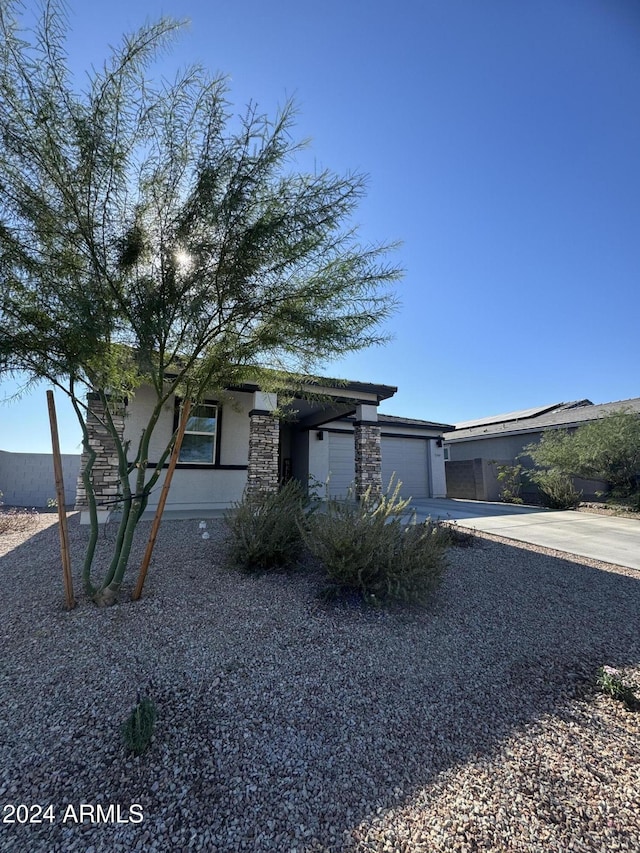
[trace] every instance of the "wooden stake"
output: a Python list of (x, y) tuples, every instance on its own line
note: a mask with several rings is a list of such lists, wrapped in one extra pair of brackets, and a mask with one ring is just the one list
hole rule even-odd
[(76, 603), (74, 597), (68, 534), (64, 487), (55, 405), (53, 391), (46, 390), (52, 441), (53, 458), (59, 526), (59, 533), (66, 603), (68, 610), (74, 609)]
[(186, 400), (183, 405), (179, 426), (166, 475), (163, 484), (159, 500), (142, 563), (140, 567), (137, 584), (132, 596), (132, 600), (137, 601), (140, 597), (155, 544), (156, 539), (167, 498), (172, 478), (176, 465), (191, 407), (190, 401)]

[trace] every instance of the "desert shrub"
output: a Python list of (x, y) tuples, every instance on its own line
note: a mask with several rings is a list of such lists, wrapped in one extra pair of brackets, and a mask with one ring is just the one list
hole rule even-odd
[(579, 505), (581, 498), (581, 493), (577, 492), (570, 476), (554, 469), (542, 471), (534, 471), (529, 473), (529, 477), (539, 488), (543, 505), (553, 509), (574, 509)]
[(311, 515), (302, 529), (304, 539), (310, 551), (323, 565), (328, 577), (329, 591), (337, 592), (357, 590), (367, 603), (378, 605), (393, 601), (423, 605), (440, 581), (445, 565), (446, 539), (439, 526), (429, 521), (417, 525), (414, 515), (409, 515), (409, 501), (399, 499), (400, 483), (381, 497), (373, 497), (369, 491), (360, 501), (329, 499), (322, 510)]
[(475, 547), (478, 543), (474, 532), (461, 526), (454, 521), (437, 521), (437, 530), (442, 542), (445, 547), (464, 548), (468, 548)]
[(248, 571), (259, 571), (279, 569), (295, 563), (303, 546), (301, 527), (308, 501), (305, 491), (297, 481), (291, 480), (277, 492), (260, 492), (246, 495), (226, 514), (225, 519), (230, 535), (228, 561), (232, 566)]
[(640, 700), (636, 695), (637, 687), (626, 680), (621, 671), (615, 668), (606, 665), (599, 668), (596, 678), (596, 684), (600, 691), (619, 701), (623, 702), (628, 709), (633, 711), (640, 710)]
[(516, 504), (522, 504), (523, 502), (520, 493), (522, 486), (522, 465), (518, 464), (512, 465), (506, 465), (497, 465), (497, 480), (501, 484), (500, 497), (500, 501)]
[(36, 509), (27, 509), (17, 508), (3, 509), (2, 492), (0, 492), (0, 534), (24, 532), (31, 529), (35, 526), (38, 516)]
[(122, 727), (122, 735), (126, 748), (136, 755), (142, 755), (149, 746), (152, 737), (157, 714), (154, 702), (147, 697), (141, 699), (138, 695), (138, 702), (125, 722)]
[(543, 433), (539, 441), (524, 447), (522, 456), (530, 456), (537, 468), (556, 470), (564, 474), (607, 481), (609, 490), (621, 495), (633, 494), (637, 489), (640, 470), (640, 418), (637, 413), (623, 408), (591, 422), (584, 424), (571, 432), (564, 430), (551, 430)]

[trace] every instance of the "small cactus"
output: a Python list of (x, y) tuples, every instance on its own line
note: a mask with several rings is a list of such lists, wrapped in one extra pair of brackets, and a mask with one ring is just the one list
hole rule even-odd
[(152, 700), (146, 697), (142, 699), (138, 696), (138, 702), (123, 725), (122, 734), (126, 747), (136, 755), (140, 755), (144, 753), (150, 744), (156, 719), (156, 707)]

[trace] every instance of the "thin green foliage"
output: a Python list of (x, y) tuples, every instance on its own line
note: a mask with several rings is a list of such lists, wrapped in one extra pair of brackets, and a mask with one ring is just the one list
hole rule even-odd
[(137, 755), (143, 754), (149, 746), (152, 738), (157, 715), (155, 703), (147, 696), (141, 699), (138, 695), (138, 701), (122, 727), (122, 736), (127, 749)]
[[(99, 604), (113, 603), (119, 594), (137, 526), (168, 459), (174, 437), (158, 447), (156, 426), (176, 395), (196, 403), (246, 381), (266, 383), (262, 365), (270, 366), (273, 388), (339, 354), (385, 341), (380, 325), (397, 305), (391, 286), (402, 273), (386, 259), (394, 244), (362, 246), (351, 223), (367, 184), (363, 174), (299, 170), (296, 158), (304, 145), (293, 136), (296, 108), (290, 101), (271, 118), (252, 105), (234, 117), (227, 99), (227, 81), (197, 66), (186, 69), (171, 82), (152, 68), (183, 25), (165, 17), (124, 38), (104, 65), (95, 64), (81, 89), (76, 89), (64, 43), (69, 26), (64, 0), (48, 0), (34, 28), (24, 22), (25, 8), (19, 0), (3, 0), (0, 11), (0, 376), (23, 371), (31, 382), (43, 379), (69, 396), (82, 430), (86, 463), (82, 474), (92, 527), (83, 573), (85, 591)], [(101, 420), (117, 461), (121, 518), (111, 562), (96, 585), (91, 576), (98, 527), (92, 468), (96, 456), (86, 427), (87, 393), (101, 404)], [(122, 437), (118, 418), (142, 385), (154, 391), (147, 419), (133, 436)]]
[(497, 480), (501, 484), (500, 499), (504, 502), (516, 504), (522, 504), (524, 500), (520, 497), (520, 493), (522, 486), (522, 474), (523, 466), (519, 464), (511, 465), (502, 464), (497, 466)]
[(232, 566), (247, 571), (264, 571), (290, 567), (296, 563), (304, 547), (301, 531), (309, 501), (303, 488), (297, 481), (291, 480), (276, 492), (261, 492), (248, 494), (226, 514), (225, 519), (230, 535), (228, 561)]
[(561, 510), (574, 509), (580, 504), (582, 493), (577, 491), (570, 476), (556, 469), (532, 471), (528, 473), (529, 479), (538, 486), (543, 504), (548, 508)]
[(536, 468), (546, 470), (553, 469), (564, 475), (589, 479), (604, 480), (608, 485), (609, 490), (618, 496), (633, 495), (637, 490), (640, 471), (640, 414), (622, 409), (585, 424), (572, 431), (564, 430), (550, 430), (544, 433), (539, 442), (531, 444), (524, 448), (521, 456), (530, 456)]
[(615, 668), (606, 665), (599, 668), (596, 677), (596, 684), (600, 691), (613, 698), (624, 703), (629, 710), (640, 710), (640, 700), (636, 695), (636, 687), (626, 681), (621, 671)]
[(400, 499), (400, 482), (378, 498), (368, 491), (360, 501), (329, 499), (322, 510), (313, 514), (302, 528), (303, 537), (310, 551), (323, 565), (327, 573), (330, 588), (336, 591), (357, 590), (368, 604), (379, 605), (394, 601), (416, 604), (425, 604), (440, 581), (445, 567), (446, 535), (431, 520), (419, 525), (409, 509), (410, 500)]

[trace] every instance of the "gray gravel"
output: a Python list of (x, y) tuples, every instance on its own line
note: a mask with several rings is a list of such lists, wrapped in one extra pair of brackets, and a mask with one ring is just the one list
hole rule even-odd
[[(71, 614), (63, 609), (56, 525), (44, 514), (30, 533), (0, 535), (2, 594), (0, 609), (2, 715), (0, 721), (0, 804), (51, 806), (52, 823), (0, 824), (1, 851), (283, 851), (301, 853), (352, 851), (640, 851), (640, 716), (591, 688), (595, 671), (602, 664), (617, 666), (640, 683), (640, 582), (634, 571), (568, 560), (483, 539), (472, 549), (453, 549), (444, 583), (426, 610), (383, 612), (363, 610), (353, 602), (327, 606), (316, 598), (323, 579), (315, 570), (273, 576), (247, 577), (223, 568), (224, 543), (221, 522), (209, 522), (210, 539), (202, 540), (197, 521), (163, 522), (143, 599), (100, 611), (84, 598)], [(119, 731), (140, 690), (148, 689), (158, 706), (156, 734), (149, 752), (138, 758), (126, 754)], [(73, 517), (69, 536), (78, 562), (87, 531)], [(138, 564), (149, 528), (145, 525), (132, 564)], [(105, 552), (116, 531), (109, 526), (100, 542)], [(95, 822), (97, 804), (106, 812), (107, 822)]]

